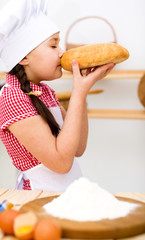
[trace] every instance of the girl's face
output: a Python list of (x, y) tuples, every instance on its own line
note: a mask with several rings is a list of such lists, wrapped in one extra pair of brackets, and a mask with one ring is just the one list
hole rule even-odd
[(59, 47), (59, 41), (60, 41), (59, 37), (59, 33), (56, 33), (53, 35), (38, 46), (27, 55), (25, 59), (27, 64), (24, 65), (25, 71), (27, 75), (28, 80), (33, 82), (36, 84), (43, 80), (51, 80), (59, 78), (62, 76), (62, 72), (60, 62), (60, 60), (63, 54), (63, 50)]

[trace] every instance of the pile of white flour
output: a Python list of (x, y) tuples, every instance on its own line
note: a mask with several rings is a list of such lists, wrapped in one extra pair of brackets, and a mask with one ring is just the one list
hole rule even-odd
[(97, 221), (108, 218), (111, 219), (122, 217), (127, 215), (139, 205), (122, 201), (121, 201), (116, 198), (110, 193), (100, 187), (95, 183), (89, 181), (88, 179), (82, 177), (79, 179), (74, 181), (67, 189), (64, 193), (57, 198), (52, 201), (44, 206), (47, 213), (53, 216), (65, 219), (80, 221)]

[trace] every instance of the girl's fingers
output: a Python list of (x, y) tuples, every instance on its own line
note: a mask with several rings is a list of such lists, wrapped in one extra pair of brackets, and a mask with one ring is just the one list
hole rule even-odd
[(92, 68), (88, 68), (87, 70), (87, 74), (85, 75), (89, 75), (91, 73), (96, 72), (98, 74), (102, 72), (103, 73), (106, 75), (110, 72), (115, 65), (114, 63), (108, 63), (110, 64), (106, 64), (101, 66), (97, 66)]
[(110, 64), (106, 64), (97, 68), (94, 72), (98, 75), (100, 73), (102, 75), (106, 76), (112, 69), (115, 65), (114, 63), (108, 63)]
[(95, 82), (101, 79), (102, 79), (111, 71), (115, 64), (112, 63), (101, 66), (96, 66), (98, 67), (86, 69), (86, 73), (85, 76), (81, 74), (83, 72), (79, 69), (79, 65), (77, 61), (75, 60), (72, 61), (72, 66), (74, 82), (75, 86), (77, 83), (77, 88), (81, 88), (83, 87), (87, 91), (92, 87)]
[[(102, 66), (97, 66), (93, 68), (90, 68), (86, 69), (86, 73), (85, 74), (86, 76), (89, 75), (89, 74), (94, 72), (98, 75), (99, 73), (104, 75), (106, 76), (112, 69), (115, 65), (114, 63), (108, 63), (110, 64), (106, 64)], [(81, 77), (84, 76), (83, 71), (84, 70), (80, 71), (78, 62), (75, 60), (72, 61), (72, 66), (73, 74), (74, 78), (77, 78), (81, 76)]]
[(105, 66), (99, 67), (103, 69), (104, 69), (105, 73), (109, 72), (115, 65), (114, 63), (111, 63), (107, 64), (103, 65)]
[(73, 60), (72, 63), (72, 67), (74, 79), (78, 77), (80, 77), (81, 73), (80, 75), (80, 71), (78, 63), (76, 60)]
[(88, 74), (86, 78), (89, 80), (92, 85), (97, 81), (102, 79), (111, 71), (115, 64), (111, 63), (112, 64), (107, 64), (103, 66), (100, 66), (96, 68), (89, 74)]
[(86, 77), (90, 72), (91, 74), (92, 69), (93, 68), (87, 68), (86, 73)]
[(115, 65), (116, 64), (109, 64), (109, 65), (105, 67), (107, 67), (104, 73), (105, 76), (109, 74), (109, 73), (113, 68)]

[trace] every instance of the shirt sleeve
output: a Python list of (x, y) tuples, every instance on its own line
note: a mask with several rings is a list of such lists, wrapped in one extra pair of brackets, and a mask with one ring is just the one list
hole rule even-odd
[(1, 108), (0, 117), (0, 126), (2, 130), (6, 129), (7, 127), (13, 123), (31, 116), (38, 115), (38, 114), (35, 108), (32, 103), (30, 98), (20, 89), (18, 88), (14, 88), (8, 87), (6, 88), (5, 88), (1, 96), (0, 103), (0, 110)]

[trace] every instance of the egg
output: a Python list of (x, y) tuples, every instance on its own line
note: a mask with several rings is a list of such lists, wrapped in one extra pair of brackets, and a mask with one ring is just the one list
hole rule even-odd
[(56, 224), (56, 223), (49, 219), (44, 219), (42, 220), (36, 224), (34, 232), (34, 240), (59, 240), (61, 238), (62, 232), (60, 226)]
[(11, 235), (7, 236), (9, 235), (5, 236), (4, 237), (2, 240), (19, 240), (17, 238)]
[(19, 211), (12, 209), (7, 209), (9, 210), (5, 210), (0, 213), (0, 227), (5, 234), (13, 234), (14, 232), (13, 227), (14, 223), (14, 219), (19, 215), (21, 214), (20, 211)]
[(23, 213), (19, 216), (15, 218), (14, 223), (14, 233), (17, 238), (23, 240), (28, 240), (33, 239), (33, 234), (35, 226), (37, 222), (37, 218), (36, 216), (33, 212), (29, 211), (30, 212)]
[(3, 231), (0, 229), (0, 239), (3, 239), (4, 235)]

